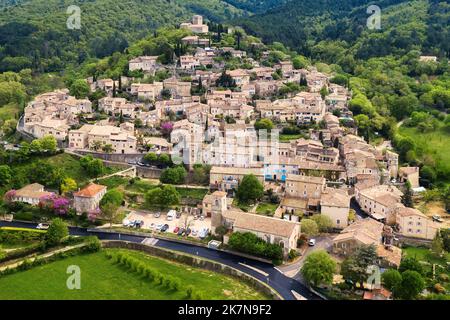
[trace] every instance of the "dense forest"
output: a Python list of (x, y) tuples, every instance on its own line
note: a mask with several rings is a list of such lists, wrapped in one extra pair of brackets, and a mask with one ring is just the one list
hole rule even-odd
[[(19, 71), (25, 68), (30, 68), (43, 72), (61, 71), (68, 63), (80, 63), (91, 57), (104, 57), (110, 55), (114, 52), (121, 52), (131, 43), (146, 36), (161, 26), (174, 25), (190, 20), (193, 14), (201, 14), (211, 21), (229, 20), (238, 16), (249, 14), (245, 11), (234, 7), (221, 0), (134, 0), (119, 1), (113, 0), (32, 0), (30, 1), (17, 1), (18, 5), (4, 7), (0, 12), (0, 71)], [(81, 10), (81, 29), (69, 30), (66, 23), (69, 16), (66, 11), (70, 5), (78, 5)]]

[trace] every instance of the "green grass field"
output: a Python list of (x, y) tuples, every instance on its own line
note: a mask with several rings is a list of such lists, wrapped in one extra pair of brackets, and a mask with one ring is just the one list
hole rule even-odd
[(400, 126), (399, 133), (403, 136), (407, 136), (412, 138), (415, 142), (424, 156), (426, 154), (431, 156), (436, 163), (436, 168), (440, 171), (446, 172), (450, 172), (450, 134), (441, 128), (433, 132), (424, 133), (420, 132), (415, 128)]
[(266, 203), (260, 203), (257, 208), (255, 213), (267, 215), (265, 214), (273, 215), (278, 207), (279, 206), (278, 204)]
[[(178, 300), (187, 298), (185, 290), (174, 291), (160, 286), (107, 259), (104, 252), (99, 252), (94, 254), (76, 256), (61, 260), (26, 271), (6, 276), (0, 278), (0, 299), (24, 299), (33, 300), (38, 299), (53, 300), (57, 299), (68, 300), (78, 300), (82, 299), (97, 300)], [(266, 297), (248, 286), (235, 279), (229, 277), (146, 255), (139, 252), (127, 251), (132, 255), (153, 268), (157, 269), (164, 274), (179, 278), (182, 283), (182, 288), (192, 285), (196, 290), (201, 290), (207, 299), (265, 299)], [(70, 265), (79, 266), (81, 271), (81, 290), (67, 290), (66, 282), (69, 276), (66, 272)]]
[(201, 201), (208, 192), (208, 189), (198, 189), (190, 188), (176, 187), (176, 189), (182, 198), (191, 198), (195, 200)]
[(446, 253), (446, 255), (441, 258), (435, 256), (430, 250), (426, 248), (411, 247), (407, 247), (403, 249), (405, 255), (411, 257), (416, 257), (419, 261), (423, 261), (431, 263), (435, 263), (439, 264), (444, 265), (448, 262), (450, 262), (450, 253)]

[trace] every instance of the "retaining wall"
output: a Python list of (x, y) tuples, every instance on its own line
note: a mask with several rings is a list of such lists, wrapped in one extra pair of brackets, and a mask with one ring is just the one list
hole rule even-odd
[(169, 250), (163, 248), (125, 241), (102, 241), (102, 246), (105, 248), (119, 248), (145, 252), (149, 254), (185, 264), (207, 270), (219, 273), (233, 277), (243, 281), (250, 286), (255, 289), (262, 292), (275, 300), (282, 300), (282, 297), (271, 287), (259, 280), (247, 274), (236, 269), (217, 262), (212, 261), (186, 254)]

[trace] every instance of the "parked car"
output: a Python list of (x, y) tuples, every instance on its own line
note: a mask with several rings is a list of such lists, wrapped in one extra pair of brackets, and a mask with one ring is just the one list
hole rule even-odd
[(176, 216), (176, 211), (174, 210), (170, 210), (167, 214), (166, 218), (168, 222), (169, 221), (172, 221)]
[(137, 161), (137, 165), (141, 166), (145, 166), (145, 164), (144, 163), (139, 161), (138, 163)]
[(181, 211), (177, 211), (176, 214), (176, 218), (179, 219), (181, 217), (182, 213)]
[(39, 223), (36, 228), (37, 229), (41, 230), (45, 230), (49, 229), (50, 225), (46, 223)]
[(442, 220), (441, 216), (437, 215), (433, 215), (432, 217), (433, 221), (435, 221), (441, 223), (443, 222), (443, 218)]
[(184, 234), (185, 230), (184, 228), (180, 228), (177, 234), (178, 236), (182, 236)]
[(197, 234), (197, 230), (192, 230), (192, 236), (196, 237), (198, 233)]
[(128, 161), (127, 163), (131, 165), (135, 165), (138, 163), (135, 161)]
[(158, 218), (162, 215), (161, 214), (160, 212), (156, 212), (155, 214), (154, 212), (154, 217), (157, 218)]
[(130, 225), (131, 221), (127, 219), (125, 219), (122, 221), (122, 225), (125, 227), (128, 227)]
[(185, 233), (186, 236), (189, 236), (191, 233), (191, 229), (189, 228), (188, 227)]
[(175, 227), (173, 231), (173, 233), (177, 233), (176, 234), (179, 232), (180, 228), (179, 227)]
[(162, 224), (158, 224), (155, 226), (155, 230), (157, 231), (161, 231), (161, 230), (164, 225)]
[(198, 234), (201, 239), (202, 239), (206, 238), (207, 234), (208, 236), (209, 230), (208, 228), (202, 228), (199, 233), (200, 234)]
[(309, 246), (314, 246), (316, 244), (316, 240), (314, 239), (310, 239), (308, 243)]
[(144, 225), (144, 221), (140, 220), (136, 220), (134, 224), (134, 228), (142, 228)]
[(165, 232), (169, 229), (169, 225), (168, 224), (164, 224), (161, 229), (161, 232)]

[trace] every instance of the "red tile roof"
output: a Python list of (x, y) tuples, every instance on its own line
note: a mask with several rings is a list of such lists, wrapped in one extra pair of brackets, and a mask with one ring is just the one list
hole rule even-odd
[(75, 193), (74, 192), (74, 196), (79, 197), (93, 197), (107, 188), (106, 186), (94, 184), (93, 183), (83, 189)]

